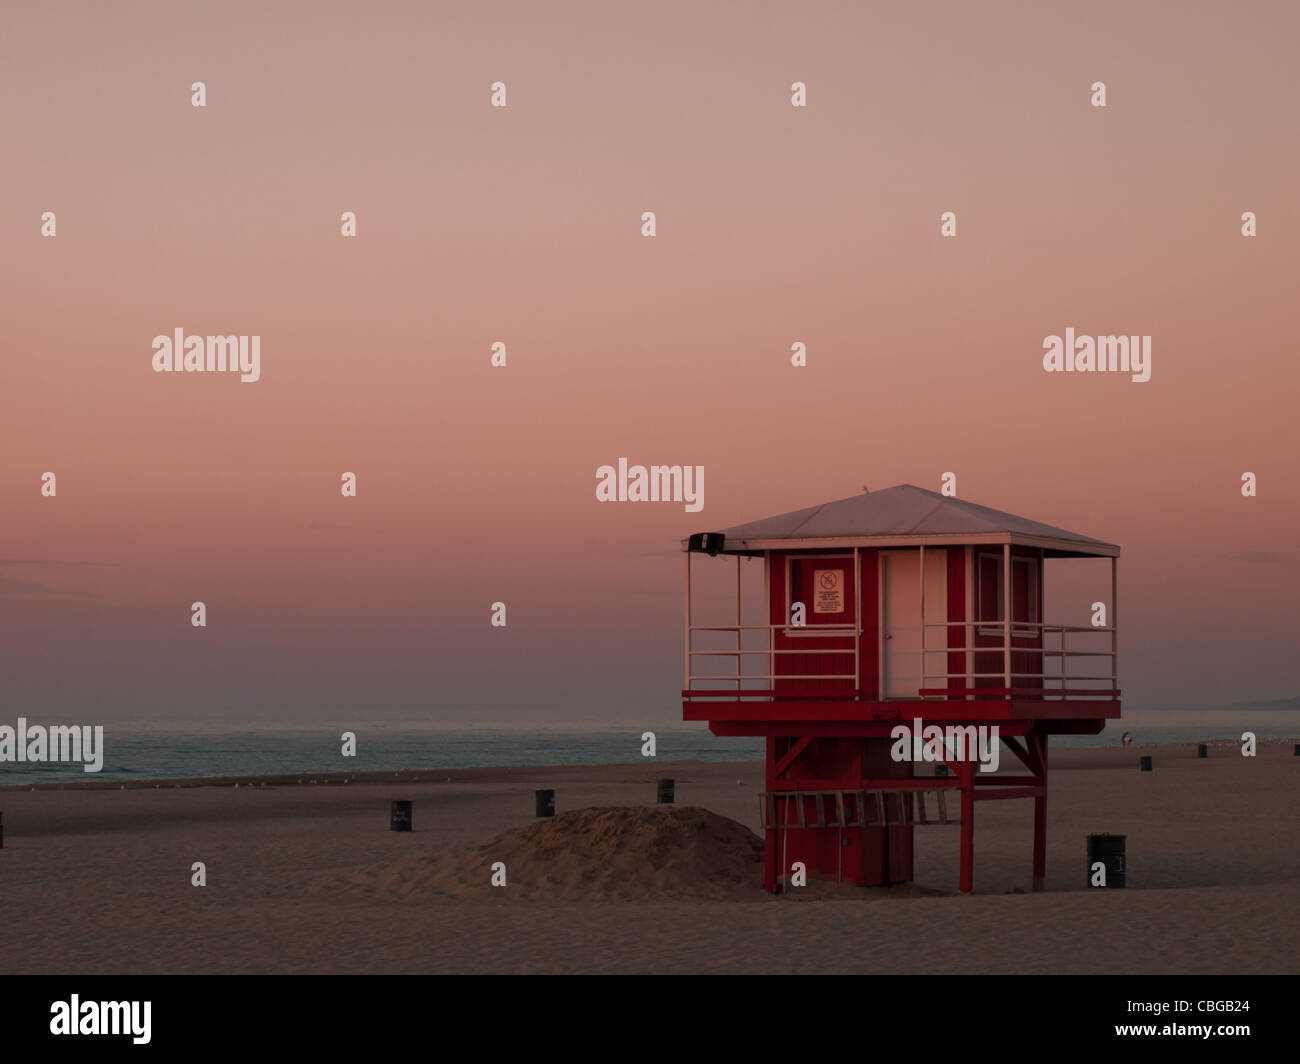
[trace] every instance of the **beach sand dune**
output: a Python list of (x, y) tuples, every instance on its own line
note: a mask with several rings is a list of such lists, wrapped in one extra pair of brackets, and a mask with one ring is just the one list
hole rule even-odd
[[(512, 898), (582, 901), (689, 898), (727, 900), (762, 900), (763, 840), (741, 824), (701, 808), (672, 806), (583, 808), (500, 834), (481, 844), (346, 872), (321, 882), (325, 892), (403, 897), (436, 894), (448, 897), (499, 901), (498, 891)], [(493, 886), (494, 867), (499, 865), (504, 886)]]

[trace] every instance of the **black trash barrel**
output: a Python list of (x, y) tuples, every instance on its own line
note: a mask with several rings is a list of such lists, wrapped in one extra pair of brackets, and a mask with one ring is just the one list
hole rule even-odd
[(539, 789), (535, 792), (536, 806), (535, 813), (536, 817), (553, 817), (555, 813), (554, 789)]
[(394, 831), (412, 831), (412, 801), (394, 800), (391, 802), (390, 821), (390, 829)]
[(660, 804), (673, 804), (675, 793), (675, 781), (672, 779), (659, 779), (657, 786), (657, 802)]
[(1208, 758), (1208, 744), (1198, 744), (1198, 758), (1203, 759)]
[(1126, 886), (1126, 835), (1088, 834), (1087, 839), (1088, 867), (1087, 882), (1091, 888), (1093, 880), (1093, 865), (1099, 861), (1105, 868), (1105, 887), (1110, 888), (1122, 888)]
[(1153, 757), (1148, 755), (1140, 756), (1140, 770), (1143, 772), (1149, 772), (1153, 770)]

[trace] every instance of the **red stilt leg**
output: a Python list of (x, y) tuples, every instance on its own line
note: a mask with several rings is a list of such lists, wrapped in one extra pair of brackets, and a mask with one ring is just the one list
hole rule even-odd
[(1046, 827), (1047, 746), (1047, 736), (1035, 732), (1033, 739), (1037, 753), (1038, 773), (1044, 793), (1034, 798), (1033, 890), (1040, 891), (1045, 887), (1046, 847), (1047, 836)]
[(973, 874), (974, 769), (976, 762), (967, 760), (961, 763), (961, 782), (960, 868), (959, 887), (961, 893), (968, 893), (972, 892)]
[[(764, 888), (770, 893), (776, 893), (778, 850), (780, 844), (781, 832), (770, 827), (765, 832), (765, 865)], [(773, 790), (776, 759), (776, 736), (768, 735), (766, 742), (766, 791), (769, 795)], [(775, 823), (781, 823), (782, 809), (780, 800), (766, 799), (772, 811)]]

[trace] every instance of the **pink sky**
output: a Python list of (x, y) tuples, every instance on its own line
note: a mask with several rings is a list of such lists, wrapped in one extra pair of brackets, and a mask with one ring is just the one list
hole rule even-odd
[[(1300, 593), (1296, 336), (1297, 10), (1293, 5), (456, 4), (121, 5), (25, 3), (0, 11), (0, 125), (6, 157), (0, 248), (6, 346), (0, 362), (0, 685), (11, 711), (85, 718), (101, 712), (239, 712), (298, 718), (323, 710), (527, 719), (679, 714), (682, 536), (906, 481), (937, 491), (942, 472), (956, 471), (960, 497), (1121, 544), (1121, 683), (1129, 706), (1203, 705), (1291, 696)], [(262, 380), (151, 372), (151, 339), (175, 330), (261, 335)], [(1065, 331), (1152, 335), (1153, 378), (1044, 373), (1042, 340)], [(597, 504), (594, 470), (618, 460), (705, 466), (705, 506)], [(939, 238), (941, 211), (958, 212), (958, 238)], [(358, 212), (358, 238), (339, 236), (341, 211)], [(488, 627), (494, 600), (508, 603), (509, 628)], [(342, 471), (359, 474), (358, 498), (339, 496)], [(789, 106), (794, 80), (808, 83), (808, 109)], [(190, 627), (191, 601), (208, 604), (207, 629)], [(1258, 498), (1240, 497), (1241, 472), (1258, 474)], [(508, 344), (508, 368), (488, 365), (494, 340)], [(507, 83), (507, 108), (489, 107), (489, 85)], [(1259, 236), (1240, 236), (1242, 211), (1257, 212)], [(190, 107), (192, 81), (207, 83), (208, 107)], [(808, 368), (788, 364), (794, 340), (808, 345)], [(44, 471), (58, 474), (58, 498), (39, 496)], [(639, 235), (643, 210), (657, 212), (658, 236)], [(1095, 80), (1107, 82), (1108, 107), (1088, 105)], [(45, 210), (57, 212), (57, 238), (39, 235)]]

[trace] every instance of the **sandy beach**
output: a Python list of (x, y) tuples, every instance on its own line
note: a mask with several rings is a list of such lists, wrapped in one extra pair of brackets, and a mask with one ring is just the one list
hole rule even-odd
[[(1300, 824), (1290, 799), (1300, 765), (1291, 741), (1269, 741), (1254, 759), (1223, 743), (1200, 761), (1193, 746), (1061, 751), (1052, 754), (1047, 890), (1030, 894), (1031, 802), (983, 802), (976, 811), (975, 894), (957, 895), (957, 828), (916, 828), (916, 886), (870, 890), (816, 884), (781, 898), (766, 895), (749, 841), (758, 824), (761, 764), (680, 762), (624, 766), (470, 770), (249, 779), (0, 790), (5, 845), (0, 850), (0, 899), (5, 917), (0, 973), (384, 972), (1211, 973), (1300, 971)], [(1085, 837), (1094, 831), (1127, 834), (1128, 887), (1088, 890)], [(557, 821), (536, 820), (532, 793), (540, 786), (556, 789)], [(414, 801), (413, 831), (389, 831), (391, 799)], [(655, 807), (655, 780), (676, 779), (676, 805)], [(490, 869), (504, 862), (507, 886), (491, 887)], [(190, 885), (195, 861), (206, 865), (207, 886)], [(1155, 771), (1138, 771), (1140, 754), (1154, 755)]]

